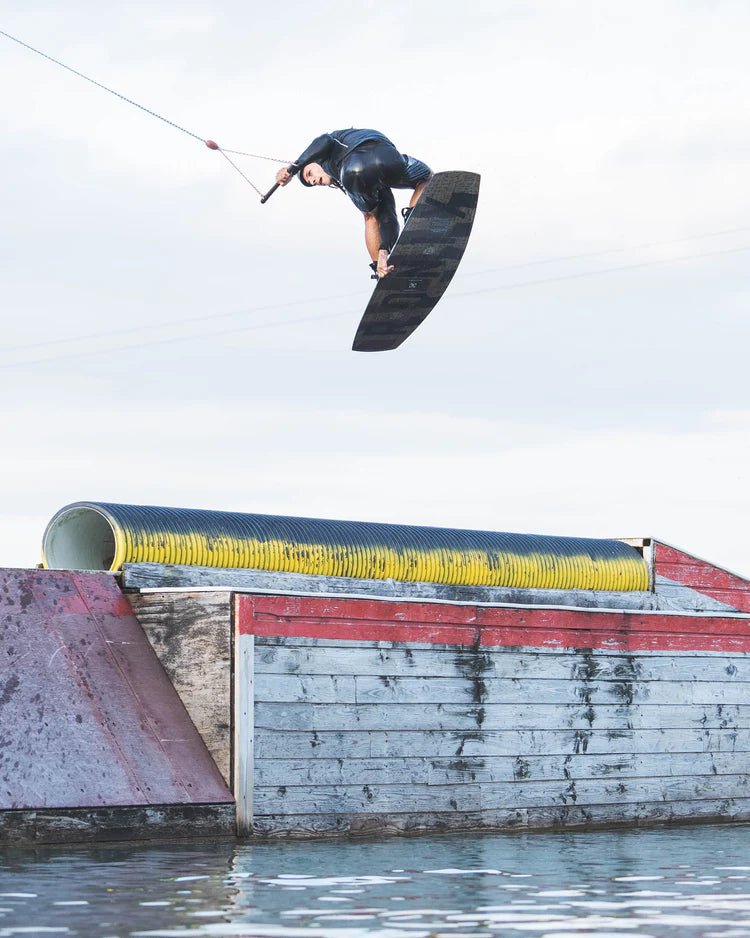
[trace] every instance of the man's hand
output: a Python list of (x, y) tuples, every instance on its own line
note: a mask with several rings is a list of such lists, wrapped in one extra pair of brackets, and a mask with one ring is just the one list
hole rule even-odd
[(381, 279), (388, 275), (394, 269), (394, 265), (388, 265), (388, 252), (382, 248), (378, 253), (377, 267), (376, 272), (379, 279)]
[(284, 186), (293, 178), (286, 168), (282, 168), (278, 170), (275, 178), (277, 185)]

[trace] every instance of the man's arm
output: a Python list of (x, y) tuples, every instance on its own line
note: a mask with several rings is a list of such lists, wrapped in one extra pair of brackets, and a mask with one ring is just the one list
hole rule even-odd
[(320, 163), (328, 157), (338, 142), (329, 134), (323, 134), (316, 138), (312, 142), (295, 161), (291, 169), (281, 168), (276, 175), (276, 182), (283, 187), (306, 165), (311, 162)]
[(311, 162), (322, 163), (326, 158), (330, 156), (334, 148), (340, 145), (331, 135), (326, 133), (314, 139), (311, 143), (295, 161), (295, 165), (300, 168)]

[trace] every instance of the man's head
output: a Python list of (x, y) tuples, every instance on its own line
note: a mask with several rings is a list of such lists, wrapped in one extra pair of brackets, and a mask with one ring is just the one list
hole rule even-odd
[(332, 177), (324, 171), (321, 165), (314, 162), (306, 164), (299, 172), (298, 176), (303, 185), (308, 187), (321, 185), (328, 186), (332, 183)]

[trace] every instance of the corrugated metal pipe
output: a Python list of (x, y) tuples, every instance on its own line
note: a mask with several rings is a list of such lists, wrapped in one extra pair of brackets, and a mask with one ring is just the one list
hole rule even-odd
[(119, 570), (124, 563), (147, 562), (271, 570), (324, 575), (471, 585), (634, 591), (648, 589), (647, 565), (633, 547), (616, 540), (563, 537), (330, 520), (78, 501), (59, 510), (47, 525), (43, 540), (43, 559), (45, 567), (65, 569)]

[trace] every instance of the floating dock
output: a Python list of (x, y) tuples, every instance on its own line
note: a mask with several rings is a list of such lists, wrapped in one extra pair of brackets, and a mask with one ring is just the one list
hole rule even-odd
[[(652, 538), (604, 542), (511, 535), (370, 526), (350, 530), (349, 523), (245, 516), (253, 530), (235, 526), (232, 544), (213, 526), (209, 542), (231, 552), (255, 537), (251, 561), (266, 568), (161, 562), (168, 546), (178, 558), (205, 557), (206, 533), (195, 532), (195, 514), (181, 533), (170, 528), (170, 509), (158, 509), (161, 529), (133, 536), (139, 506), (104, 506), (90, 519), (79, 503), (57, 514), (66, 521), (44, 545), (48, 565), (59, 554), (106, 570), (0, 570), (0, 735), (0, 843), (209, 836), (299, 837), (447, 831), (542, 829), (750, 819), (750, 581)], [(435, 570), (433, 581), (393, 577), (390, 570)], [(318, 572), (316, 565), (342, 565), (365, 576)]]

